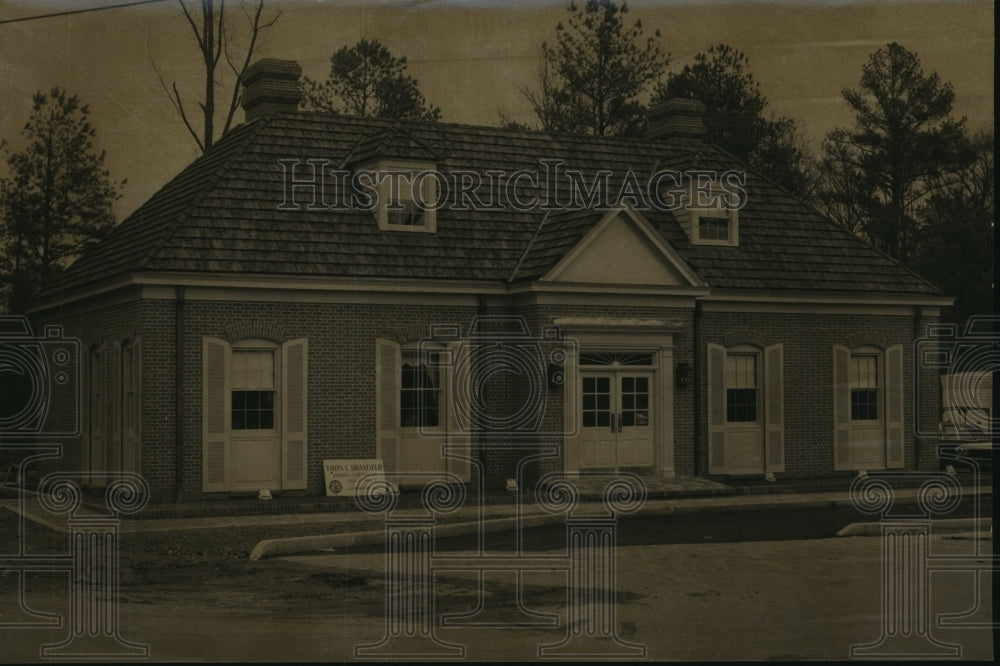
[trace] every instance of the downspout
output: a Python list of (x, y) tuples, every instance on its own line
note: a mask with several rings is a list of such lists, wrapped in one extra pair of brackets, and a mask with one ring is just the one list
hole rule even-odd
[(700, 364), (699, 360), (700, 340), (700, 332), (701, 302), (696, 299), (693, 317), (692, 333), (693, 339), (692, 375), (693, 405), (693, 420), (694, 466), (693, 475), (699, 477), (700, 440), (701, 406), (700, 400), (701, 396), (700, 389)]
[(179, 285), (176, 289), (175, 324), (175, 416), (175, 502), (182, 502), (182, 497), (184, 448), (182, 415), (183, 411), (183, 343), (185, 288)]

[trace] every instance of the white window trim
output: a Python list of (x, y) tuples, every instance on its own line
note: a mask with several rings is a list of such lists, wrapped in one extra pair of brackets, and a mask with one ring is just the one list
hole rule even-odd
[[(691, 230), (690, 237), (693, 244), (700, 245), (733, 246), (739, 246), (739, 236), (738, 213), (737, 209), (713, 208), (701, 208), (697, 209), (689, 209), (691, 216), (690, 228)], [(728, 238), (724, 240), (700, 238), (700, 221), (702, 217), (725, 218), (729, 220)]]
[[(378, 172), (377, 192), (379, 197), (374, 210), (379, 230), (395, 232), (426, 233), (436, 233), (436, 208), (432, 206), (423, 210), (423, 225), (395, 225), (389, 223), (389, 215), (388, 204), (391, 193), (392, 178), (383, 177), (383, 173), (394, 172), (410, 172), (414, 174), (425, 171), (433, 171), (435, 167), (434, 163), (402, 160), (381, 160), (365, 168)], [(423, 194), (425, 201), (432, 202), (437, 201), (437, 179), (433, 177), (425, 177), (422, 183), (425, 190)]]
[(438, 425), (433, 427), (427, 426), (403, 426), (401, 421), (402, 409), (402, 372), (408, 355), (417, 354), (421, 355), (433, 352), (447, 355), (447, 347), (443, 344), (424, 341), (417, 345), (402, 345), (400, 349), (400, 363), (397, 372), (398, 391), (395, 397), (395, 405), (396, 411), (400, 418), (400, 430), (404, 437), (413, 437), (419, 433), (443, 435), (449, 433), (448, 414), (448, 401), (452, 399), (450, 382), (446, 381), (445, 373), (450, 372), (452, 368), (444, 362), (443, 356), (439, 365), (438, 384)]
[[(235, 479), (232, 466), (240, 442), (271, 439), (280, 446), (280, 470), (275, 470), (280, 475), (270, 487), (288, 490), (305, 490), (308, 484), (308, 418), (309, 410), (308, 387), (309, 362), (308, 357), (308, 339), (304, 337), (284, 341), (280, 345), (268, 340), (246, 339), (233, 343), (221, 338), (202, 336), (202, 492), (224, 492), (257, 489), (256, 481)], [(231, 393), (230, 376), (233, 347), (242, 348), (274, 348), (276, 352), (276, 381), (277, 387), (275, 422), (276, 428), (272, 431), (252, 430), (234, 431), (231, 427)]]
[(269, 429), (232, 429), (233, 410), (231, 402), (227, 418), (229, 419), (231, 435), (238, 439), (250, 439), (264, 437), (280, 436), (282, 429), (281, 416), (282, 412), (284, 387), (282, 380), (281, 353), (281, 346), (269, 340), (258, 338), (248, 338), (231, 343), (229, 351), (230, 361), (230, 377), (226, 380), (231, 400), (233, 391), (242, 389), (233, 389), (232, 384), (232, 360), (235, 356), (235, 352), (244, 351), (265, 350), (273, 352), (273, 381), (274, 387), (273, 426)]
[[(784, 348), (782, 343), (760, 347), (753, 345), (736, 345), (730, 346), (708, 343), (706, 351), (708, 408), (707, 413), (708, 441), (708, 461), (710, 474), (736, 474), (779, 473), (785, 471)], [(729, 422), (728, 417), (728, 384), (726, 380), (726, 366), (728, 355), (737, 353), (755, 353), (757, 357), (757, 420), (753, 422)], [(728, 443), (730, 435), (750, 432), (760, 431), (763, 459), (763, 470), (748, 470), (734, 468), (729, 459)], [(721, 407), (715, 404), (716, 399), (722, 402)], [(716, 363), (721, 364), (721, 368), (715, 368)], [(716, 415), (722, 416), (717, 422)]]
[[(876, 386), (874, 387), (877, 391), (877, 418), (873, 420), (869, 419), (854, 419), (849, 410), (850, 423), (861, 426), (878, 424), (884, 428), (886, 419), (885, 370), (885, 350), (872, 346), (864, 346), (851, 349), (848, 358), (849, 370), (851, 361), (854, 357), (874, 357), (876, 364)], [(851, 400), (851, 391), (858, 387), (852, 385), (848, 376), (848, 400)]]
[(731, 388), (726, 381), (724, 388), (726, 427), (728, 431), (740, 431), (755, 430), (763, 427), (764, 417), (763, 412), (765, 405), (765, 392), (763, 368), (764, 360), (764, 350), (751, 345), (737, 345), (725, 349), (725, 364), (731, 355), (753, 355), (755, 359), (755, 366), (756, 416), (755, 421), (729, 421), (728, 416), (729, 405), (728, 400), (728, 390)]

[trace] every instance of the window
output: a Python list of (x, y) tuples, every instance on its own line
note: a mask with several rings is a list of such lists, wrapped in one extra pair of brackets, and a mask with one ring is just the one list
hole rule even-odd
[(621, 423), (622, 427), (643, 426), (649, 425), (649, 379), (645, 377), (621, 377)]
[(390, 226), (403, 226), (410, 227), (423, 226), (425, 211), (416, 201), (410, 200), (400, 200), (401, 209), (397, 210), (390, 207), (387, 211), (387, 224)]
[(729, 217), (700, 216), (698, 219), (698, 234), (700, 240), (721, 241), (729, 241)]
[(707, 381), (708, 468), (710, 474), (754, 474), (784, 472), (784, 364), (783, 345), (739, 344), (728, 347), (707, 343)]
[(729, 353), (726, 357), (726, 396), (727, 422), (737, 423), (758, 422), (758, 355), (754, 353)]
[(884, 347), (870, 344), (853, 348), (837, 345), (833, 345), (833, 386), (834, 470), (864, 470), (904, 467), (905, 421), (904, 392), (905, 380), (904, 345), (900, 344)]
[(609, 427), (611, 415), (611, 377), (584, 377), (582, 389), (582, 422), (584, 427)]
[(243, 491), (263, 488), (307, 489), (309, 440), (308, 340), (304, 338), (289, 339), (279, 344), (265, 338), (247, 338), (231, 343), (227, 340), (206, 336), (202, 340), (202, 444), (201, 455), (203, 492)]
[(654, 364), (653, 359), (653, 354), (649, 353), (619, 352), (588, 352), (590, 353), (579, 352), (579, 365), (614, 366), (651, 366)]
[(230, 384), (232, 391), (232, 430), (270, 430), (274, 428), (275, 404), (275, 352), (271, 349), (236, 349), (232, 351)]
[(879, 391), (878, 368), (878, 356), (873, 354), (856, 355), (851, 356), (848, 368), (848, 380), (850, 388), (850, 397), (851, 421), (877, 421), (879, 417)]
[(434, 174), (434, 164), (415, 162), (381, 162), (372, 167), (377, 184), (378, 197), (375, 212), (380, 231), (401, 231), (432, 232), (436, 231), (436, 212), (434, 205), (437, 200), (437, 180)]
[(739, 198), (731, 191), (714, 185), (707, 191), (701, 191), (696, 194), (686, 193), (682, 195), (682, 206), (672, 212), (692, 244), (728, 246), (735, 247), (739, 245)]
[(438, 427), (441, 423), (441, 383), (440, 352), (422, 351), (403, 351), (400, 391), (400, 425), (405, 428)]

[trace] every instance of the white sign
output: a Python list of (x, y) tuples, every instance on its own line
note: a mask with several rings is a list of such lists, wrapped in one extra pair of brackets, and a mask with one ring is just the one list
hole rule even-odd
[(323, 465), (327, 496), (337, 496), (352, 497), (357, 495), (357, 484), (361, 478), (372, 475), (380, 481), (384, 481), (384, 469), (382, 459), (345, 459), (341, 460), (324, 460)]

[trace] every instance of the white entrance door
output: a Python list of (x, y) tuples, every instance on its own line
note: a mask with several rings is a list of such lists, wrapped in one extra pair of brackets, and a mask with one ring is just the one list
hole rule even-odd
[(583, 372), (581, 376), (580, 411), (581, 420), (580, 453), (580, 468), (615, 468), (652, 466), (654, 462), (653, 453), (654, 429), (652, 404), (653, 398), (653, 372), (615, 371)]

